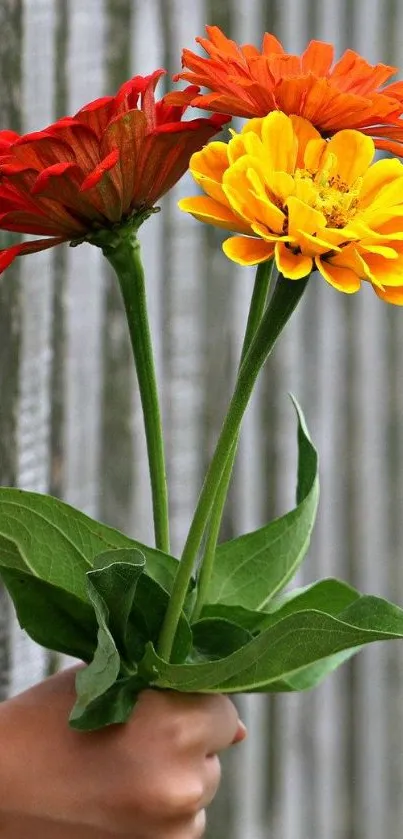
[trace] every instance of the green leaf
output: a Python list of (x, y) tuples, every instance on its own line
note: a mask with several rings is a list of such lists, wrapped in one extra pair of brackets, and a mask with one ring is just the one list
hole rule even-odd
[(292, 578), (305, 555), (308, 548), (317, 510), (319, 491), (317, 453), (309, 437), (302, 411), (293, 399), (298, 418), (298, 471), (297, 506), (290, 512), (258, 530), (219, 545), (217, 549), (212, 577), (206, 600), (208, 604), (216, 603), (241, 607), (251, 610), (263, 610), (270, 599)]
[[(147, 642), (151, 641), (156, 645), (159, 637), (169, 598), (166, 592), (157, 582), (146, 574), (143, 574), (139, 581), (129, 619), (127, 641), (128, 649), (132, 651), (136, 650), (136, 660), (138, 655), (138, 645), (141, 644), (141, 657), (143, 656)], [(192, 645), (192, 633), (186, 617), (182, 613), (178, 626), (172, 652), (172, 661), (179, 663), (185, 661)]]
[(92, 731), (113, 724), (127, 722), (136, 703), (139, 691), (148, 686), (136, 676), (132, 676), (119, 679), (103, 694), (96, 698), (88, 705), (82, 708), (78, 714), (74, 708), (70, 716), (69, 724), (72, 729), (83, 731)]
[(54, 585), (16, 568), (1, 568), (1, 576), (13, 600), (20, 625), (30, 636), (35, 641), (45, 647), (87, 661), (91, 660), (96, 647), (97, 623), (92, 607), (73, 595)]
[[(144, 572), (145, 560), (139, 551), (130, 548), (104, 552), (94, 560), (95, 569), (87, 573), (88, 594), (96, 613), (98, 624), (98, 644), (92, 661), (86, 669), (79, 672), (76, 679), (77, 701), (70, 718), (72, 726), (81, 730), (88, 730), (116, 722), (124, 722), (130, 714), (136, 701), (138, 691), (149, 684), (138, 673), (138, 662), (143, 656), (147, 642), (151, 639), (157, 642), (169, 596), (161, 586)], [(185, 660), (191, 647), (192, 635), (186, 617), (181, 616), (173, 652), (173, 660), (178, 663)]]
[(360, 593), (348, 584), (333, 578), (328, 578), (304, 587), (295, 589), (289, 592), (280, 595), (272, 600), (264, 614), (260, 613), (261, 617), (260, 630), (267, 628), (290, 614), (311, 609), (324, 612), (330, 615), (336, 616), (361, 597)]
[(194, 660), (198, 657), (211, 661), (219, 659), (229, 655), (245, 645), (252, 639), (252, 635), (243, 627), (222, 618), (206, 618), (195, 622), (192, 626), (193, 639), (194, 647), (197, 652), (197, 657), (193, 653)]
[(92, 588), (95, 588), (107, 610), (107, 618), (108, 628), (122, 657), (130, 663), (130, 655), (128, 651), (128, 625), (138, 583), (145, 567), (145, 558), (138, 550), (128, 549), (118, 549), (102, 553), (95, 559), (93, 571), (88, 572), (87, 579), (90, 586), (89, 593), (92, 600)]
[(256, 634), (260, 629), (266, 618), (266, 612), (254, 611), (246, 609), (240, 606), (234, 606), (217, 603), (215, 604), (208, 604), (203, 607), (201, 615), (201, 619), (212, 618), (225, 620), (244, 628), (251, 634)]
[[(361, 646), (354, 648), (339, 652), (332, 656), (329, 656), (303, 668), (286, 679), (273, 682), (270, 687), (270, 692), (284, 692), (291, 691), (295, 692), (309, 690), (317, 686), (323, 679), (348, 660), (360, 650)], [(261, 690), (265, 691), (266, 687)]]
[(403, 637), (403, 610), (381, 598), (362, 596), (354, 601), (336, 617), (319, 611), (309, 610), (291, 614), (278, 621), (236, 652), (216, 662), (176, 665), (165, 662), (156, 653), (152, 646), (148, 646), (142, 668), (149, 672), (154, 686), (182, 691), (207, 692), (235, 692), (280, 690), (279, 682), (287, 681), (287, 690), (292, 689), (292, 680), (307, 667), (327, 658), (371, 642)]
[(146, 559), (147, 573), (169, 591), (177, 568), (177, 560), (171, 556), (147, 547), (114, 529), (94, 520), (56, 498), (12, 488), (0, 488), (0, 566), (19, 568), (61, 588), (75, 595), (84, 601), (88, 601), (85, 575), (92, 567), (96, 556), (110, 549), (123, 548), (140, 549)]

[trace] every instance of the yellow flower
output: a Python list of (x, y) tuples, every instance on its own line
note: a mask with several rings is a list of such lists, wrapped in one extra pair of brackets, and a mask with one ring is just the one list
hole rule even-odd
[(278, 270), (289, 280), (298, 280), (316, 269), (336, 289), (350, 294), (359, 290), (362, 280), (369, 281), (380, 299), (403, 306), (403, 164), (395, 158), (373, 162), (374, 144), (372, 139), (356, 130), (342, 130), (326, 142), (308, 120), (295, 116), (288, 117), (281, 112), (272, 112), (267, 117), (250, 119), (239, 134), (233, 132), (229, 143), (213, 142), (191, 157), (190, 171), (206, 195), (182, 199), (178, 206), (199, 220), (239, 234), (224, 241), (223, 250), (230, 259), (241, 265), (259, 264), (274, 256)]

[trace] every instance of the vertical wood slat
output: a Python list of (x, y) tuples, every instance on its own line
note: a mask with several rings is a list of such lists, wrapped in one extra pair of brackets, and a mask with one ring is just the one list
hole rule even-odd
[[(238, 793), (234, 798), (233, 839), (263, 839), (265, 834), (264, 817), (264, 804), (270, 780), (264, 772), (256, 773), (255, 766), (265, 766), (265, 755), (267, 744), (260, 734), (265, 724), (267, 696), (257, 695), (242, 695), (238, 701), (241, 716), (248, 728), (248, 738), (240, 748), (236, 765), (236, 778)], [(263, 434), (261, 406), (262, 390), (260, 378), (243, 421), (235, 469), (232, 503), (236, 530), (239, 534), (252, 531), (265, 523), (262, 514), (264, 483), (260, 442)], [(232, 321), (235, 364), (239, 358), (256, 270), (239, 267), (231, 263), (230, 268), (233, 290)], [(238, 1), (232, 4), (233, 38), (239, 42), (253, 43), (260, 47), (262, 28), (262, 9), (260, 4)]]
[[(21, 317), (22, 339), (19, 378), (18, 449), (18, 484), (26, 489), (47, 492), (49, 484), (50, 449), (50, 410), (51, 316), (52, 288), (51, 257), (47, 250), (22, 261), (21, 270)], [(23, 76), (23, 96), (22, 100), (23, 128), (26, 132), (37, 130), (52, 120), (54, 103), (53, 70), (55, 60), (54, 43), (55, 24), (54, 5), (48, 0), (37, 2), (25, 0), (23, 21), (24, 33)], [(12, 641), (13, 671), (10, 692), (15, 693), (36, 681), (44, 674), (46, 657), (44, 651), (36, 645), (22, 632), (15, 618), (12, 623)], [(41, 53), (37, 53), (37, 40), (38, 26), (41, 32)]]
[[(0, 329), (1, 341), (0, 364), (0, 482), (4, 485), (14, 485), (17, 479), (17, 426), (18, 380), (20, 337), (21, 329), (19, 267), (15, 265), (8, 270), (7, 277), (0, 278)], [(1, 128), (11, 127), (15, 130), (21, 130), (21, 120), (22, 30), (21, 0), (6, 0), (0, 7), (0, 28), (2, 35), (0, 42), (0, 122)], [(8, 695), (12, 670), (12, 652), (9, 628), (13, 619), (11, 606), (7, 593), (0, 582), (0, 701)], [(2, 245), (8, 238), (2, 235)]]
[[(356, 364), (354, 389), (351, 395), (356, 426), (355, 441), (355, 473), (352, 477), (355, 496), (355, 531), (353, 544), (357, 586), (362, 590), (373, 591), (380, 595), (387, 594), (387, 564), (379, 561), (379, 557), (388, 552), (387, 501), (388, 483), (386, 474), (387, 454), (384, 431), (387, 421), (386, 310), (368, 287), (361, 297), (354, 322)], [(357, 693), (355, 699), (359, 712), (356, 716), (356, 742), (357, 792), (356, 831), (359, 839), (376, 839), (384, 830), (388, 791), (388, 753), (386, 735), (386, 719), (387, 683), (386, 676), (387, 652), (384, 647), (378, 646), (367, 650), (356, 659)], [(356, 47), (366, 55), (370, 61), (379, 60), (383, 53), (382, 33), (383, 3), (379, 0), (358, 0), (354, 8), (354, 34)], [(370, 723), (376, 719), (376, 725)]]
[[(170, 281), (164, 291), (167, 315), (165, 322), (167, 333), (165, 377), (166, 387), (166, 425), (168, 433), (168, 474), (170, 490), (171, 527), (172, 545), (175, 553), (182, 549), (200, 489), (200, 458), (198, 441), (200, 433), (203, 394), (201, 388), (202, 375), (200, 353), (202, 342), (201, 327), (205, 278), (201, 246), (203, 235), (199, 225), (195, 225), (190, 217), (179, 211), (176, 205), (179, 198), (193, 190), (190, 175), (185, 175), (179, 185), (172, 190), (166, 200), (164, 213), (166, 258), (170, 273)], [(205, 7), (203, 0), (193, 1), (191, 14), (184, 14), (183, 5), (179, 0), (169, 0), (169, 28), (166, 34), (168, 41), (167, 59), (174, 62), (167, 68), (171, 72), (178, 71), (182, 44), (191, 43), (195, 33), (203, 30)], [(199, 253), (201, 258), (195, 261), (194, 253)]]
[[(67, 260), (66, 306), (66, 373), (65, 462), (65, 495), (68, 502), (96, 516), (98, 505), (100, 414), (102, 373), (100, 361), (102, 354), (101, 338), (102, 334), (103, 279), (102, 255), (96, 248), (86, 244), (74, 249), (69, 249)], [(85, 104), (103, 93), (105, 85), (104, 70), (105, 45), (104, 41), (105, 16), (104, 3), (99, 0), (89, 0), (84, 4), (79, 0), (71, 0), (68, 8), (69, 16), (68, 71), (69, 84), (68, 97), (68, 112), (73, 113)]]

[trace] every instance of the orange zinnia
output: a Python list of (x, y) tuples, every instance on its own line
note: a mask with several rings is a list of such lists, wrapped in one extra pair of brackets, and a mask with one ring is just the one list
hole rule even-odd
[[(240, 46), (225, 36), (218, 27), (207, 26), (207, 38), (196, 38), (209, 57), (202, 57), (187, 49), (183, 50), (182, 63), (184, 71), (176, 76), (176, 80), (184, 79), (205, 87), (212, 92), (194, 97), (192, 104), (198, 107), (243, 117), (262, 117), (274, 110), (301, 116), (310, 121), (325, 138), (344, 128), (358, 129), (373, 137), (377, 147), (403, 156), (403, 122), (400, 118), (403, 112), (403, 81), (381, 87), (396, 72), (396, 68), (382, 64), (371, 65), (356, 52), (348, 49), (333, 66), (334, 49), (331, 44), (312, 40), (301, 56), (286, 53), (281, 43), (271, 34), (264, 34), (262, 51), (251, 45)], [(170, 95), (170, 101), (179, 103), (182, 95), (178, 92)]]
[(219, 130), (229, 117), (216, 114), (211, 117), (186, 121), (182, 118), (190, 99), (199, 90), (194, 87), (187, 88), (180, 106), (169, 105), (164, 98), (155, 102), (154, 89), (164, 70), (157, 70), (147, 77), (137, 76), (123, 84), (115, 96), (107, 96), (87, 104), (73, 117), (65, 117), (41, 131), (21, 136), (9, 130), (0, 131), (0, 230), (37, 235), (46, 237), (13, 245), (0, 252), (0, 271), (4, 271), (17, 256), (46, 249), (67, 241), (75, 244), (85, 240), (102, 247), (111, 233), (123, 225), (134, 229), (151, 213), (155, 204), (182, 176), (187, 169), (191, 155)]
[(299, 281), (316, 269), (337, 290), (349, 293), (358, 291), (363, 280), (369, 282), (378, 296), (388, 302), (403, 306), (403, 163), (395, 158), (378, 161), (371, 165), (374, 152), (374, 141), (358, 131), (347, 129), (337, 133), (328, 141), (324, 140), (313, 126), (302, 118), (274, 112), (265, 117), (249, 120), (239, 134), (234, 133), (229, 143), (211, 142), (201, 151), (194, 154), (190, 162), (190, 172), (206, 194), (183, 199), (178, 203), (181, 209), (203, 222), (223, 228), (235, 234), (224, 242), (223, 249), (228, 258), (241, 265), (256, 265), (274, 257), (278, 270), (290, 281)]

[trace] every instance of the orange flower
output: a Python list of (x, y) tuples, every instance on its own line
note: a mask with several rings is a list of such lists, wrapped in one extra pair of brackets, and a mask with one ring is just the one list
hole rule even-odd
[[(382, 64), (372, 65), (354, 51), (348, 49), (333, 66), (334, 49), (331, 44), (311, 40), (301, 57), (286, 53), (281, 43), (271, 34), (264, 34), (262, 51), (251, 45), (240, 46), (225, 36), (218, 27), (207, 26), (207, 38), (196, 38), (209, 57), (202, 57), (187, 49), (183, 50), (182, 63), (185, 70), (174, 78), (184, 79), (208, 88), (211, 92), (194, 97), (192, 104), (198, 107), (243, 117), (265, 116), (274, 109), (301, 116), (310, 121), (325, 138), (344, 128), (358, 129), (373, 137), (377, 148), (388, 150), (395, 154), (403, 155), (403, 122), (400, 118), (403, 112), (403, 81), (381, 87), (396, 72), (396, 68)], [(169, 94), (169, 101), (177, 103), (181, 102), (181, 92)]]
[(158, 70), (146, 77), (137, 76), (123, 84), (115, 96), (104, 97), (86, 105), (73, 117), (62, 118), (42, 131), (22, 136), (8, 130), (0, 131), (0, 229), (47, 237), (13, 245), (0, 252), (0, 271), (4, 271), (17, 256), (42, 250), (67, 241), (73, 244), (86, 240), (101, 246), (110, 233), (123, 225), (135, 229), (150, 213), (155, 204), (182, 176), (187, 169), (191, 155), (216, 133), (229, 118), (218, 114), (208, 118), (183, 121), (182, 116), (190, 100), (199, 90), (194, 87), (187, 88), (180, 106), (171, 106), (164, 98), (155, 103), (154, 87), (165, 70)]
[(180, 200), (179, 207), (201, 221), (223, 228), (235, 234), (224, 242), (223, 249), (228, 258), (241, 265), (255, 265), (274, 257), (278, 270), (289, 280), (301, 280), (316, 269), (334, 288), (347, 293), (358, 292), (362, 280), (371, 283), (377, 295), (388, 302), (403, 305), (403, 163), (396, 159), (381, 160), (371, 165), (374, 152), (373, 140), (358, 131), (347, 129), (337, 133), (328, 141), (324, 140), (313, 126), (302, 118), (274, 112), (263, 118), (250, 120), (239, 134), (234, 133), (229, 143), (212, 142), (191, 157), (190, 170), (206, 194)]

